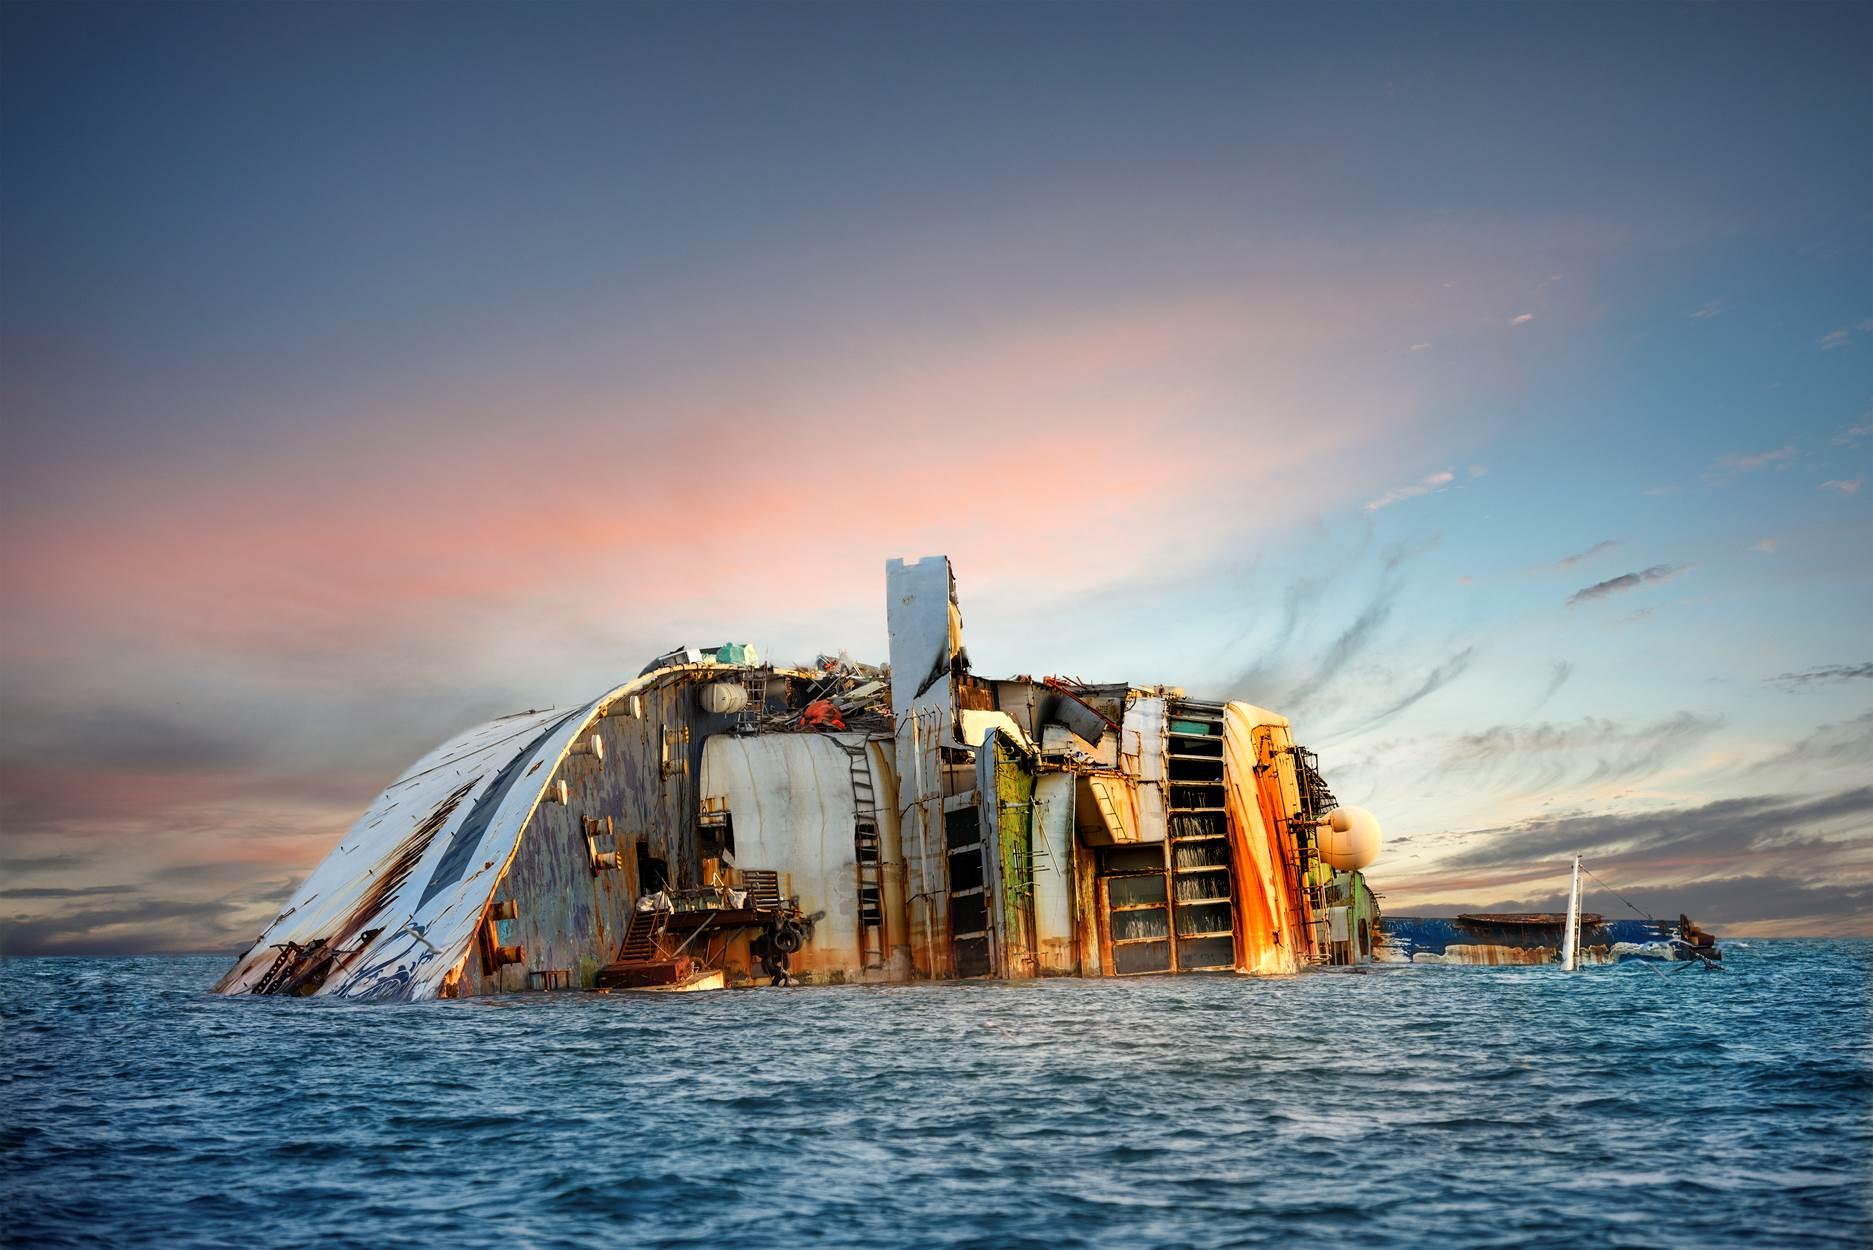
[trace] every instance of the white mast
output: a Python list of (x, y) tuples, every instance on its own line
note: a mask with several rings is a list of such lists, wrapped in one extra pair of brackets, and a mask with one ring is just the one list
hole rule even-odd
[(1581, 858), (1578, 854), (1574, 857), (1572, 880), (1561, 957), (1563, 970), (1575, 971), (1579, 934), (1581, 888)]

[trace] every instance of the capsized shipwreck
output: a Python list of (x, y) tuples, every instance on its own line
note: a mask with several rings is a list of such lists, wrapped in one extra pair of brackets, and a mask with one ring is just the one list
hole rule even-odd
[(970, 669), (950, 562), (933, 557), (887, 564), (889, 667), (824, 656), (806, 668), (767, 664), (746, 644), (677, 649), (582, 707), (517, 713), (467, 731), (420, 759), (376, 800), (215, 988), (220, 992), (415, 1000), (545, 990), (1235, 972), (1279, 974), (1373, 958), (1380, 908), (1362, 873), (1380, 849), (1378, 823), (1365, 811), (1340, 806), (1284, 717), (1245, 703), (1198, 700), (1173, 687), (979, 675)]

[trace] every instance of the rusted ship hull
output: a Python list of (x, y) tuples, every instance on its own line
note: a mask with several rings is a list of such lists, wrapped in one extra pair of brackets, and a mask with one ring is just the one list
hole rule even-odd
[(730, 985), (1220, 972), (1279, 974), (1373, 958), (1380, 916), (1361, 871), (1377, 852), (1377, 823), (1359, 809), (1341, 808), (1285, 718), (1246, 703), (1203, 701), (1173, 687), (977, 675), (969, 669), (949, 561), (936, 557), (887, 567), (889, 667), (828, 656), (801, 667), (765, 665), (747, 645), (679, 649), (580, 708), (524, 712), (466, 732), (429, 755), (384, 792), (217, 986), (222, 991), (401, 999), (666, 984), (713, 972)]

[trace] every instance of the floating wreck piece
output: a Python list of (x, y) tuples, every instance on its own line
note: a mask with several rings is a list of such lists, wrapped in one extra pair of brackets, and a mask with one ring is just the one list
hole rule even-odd
[[(1540, 965), (1559, 963), (1565, 944), (1565, 913), (1518, 913), (1514, 914), (1466, 914), (1453, 917), (1385, 917), (1376, 947), (1378, 961), (1429, 964)], [(1691, 960), (1720, 961), (1723, 956), (1712, 935), (1681, 915), (1676, 922), (1638, 918), (1610, 920), (1592, 912), (1580, 914), (1577, 959), (1580, 964), (1610, 964), (1637, 959), (1673, 961)]]
[[(1538, 965), (1565, 963), (1567, 916), (1563, 913), (1471, 913), (1450, 918), (1386, 916), (1375, 950), (1378, 961), (1431, 964)], [(1702, 961), (1708, 966), (1724, 958), (1712, 935), (1681, 914), (1676, 922), (1642, 918), (1609, 920), (1598, 913), (1579, 912), (1576, 957), (1578, 964), (1614, 964), (1631, 960)]]
[(1606, 964), (1637, 960), (1700, 961), (1706, 969), (1717, 967), (1723, 956), (1712, 935), (1681, 914), (1676, 925), (1646, 917), (1608, 922), (1603, 915), (1581, 911), (1583, 858), (1577, 854), (1573, 860), (1567, 913), (1474, 913), (1445, 918), (1387, 917), (1379, 936), (1377, 958), (1387, 962), (1517, 965), (1559, 964), (1566, 972), (1588, 963)]
[(1284, 717), (1245, 703), (1201, 701), (1173, 687), (979, 676), (970, 669), (949, 561), (936, 557), (887, 565), (889, 668), (823, 656), (809, 668), (768, 665), (747, 645), (676, 649), (588, 704), (569, 710), (525, 711), (464, 732), (419, 761), (381, 795), (217, 986), (218, 991), (415, 1000), (551, 989), (677, 989), (739, 984), (1209, 972), (1281, 973), (1371, 959), (1378, 936), (1379, 909), (1361, 871), (1378, 854), (1379, 825), (1361, 809), (1340, 807)]

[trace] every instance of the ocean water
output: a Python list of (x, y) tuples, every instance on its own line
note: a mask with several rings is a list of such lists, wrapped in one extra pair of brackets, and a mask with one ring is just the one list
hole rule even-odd
[(1729, 970), (1404, 968), (1259, 981), (1235, 977), (776, 989), (681, 996), (540, 995), (497, 1001), (372, 1006), (207, 995), (221, 958), (15, 959), (0, 964), (0, 1242), (10, 1245), (302, 1246), (1013, 1247), (1846, 1247), (1872, 1243), (1873, 1076), (1868, 1001), (1873, 943), (1756, 942), (1730, 948)]

